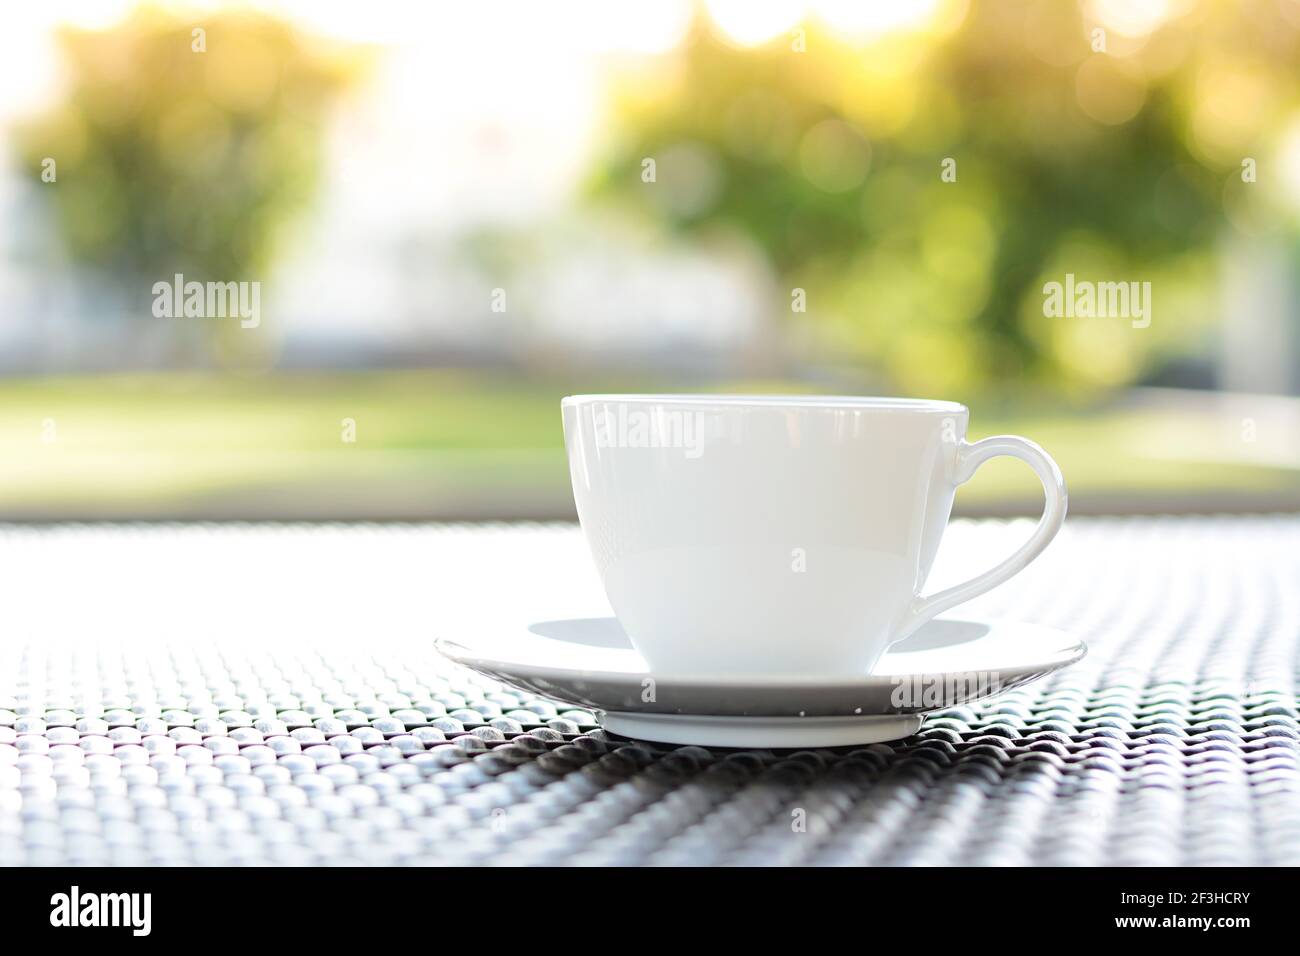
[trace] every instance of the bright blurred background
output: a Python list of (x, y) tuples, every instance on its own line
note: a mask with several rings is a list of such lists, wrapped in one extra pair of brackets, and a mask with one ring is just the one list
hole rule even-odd
[[(743, 391), (921, 395), (969, 403), (973, 436), (1019, 431), (1045, 444), (1066, 471), (1076, 512), (1300, 508), (1300, 0), (894, 0), (417, 3), (278, 0), (239, 3), (52, 2), (7, 5), (0, 34), (0, 519), (557, 517), (573, 514), (557, 410), (562, 394), (589, 391)], [(188, 280), (261, 282), (261, 319), (155, 317), (152, 286), (179, 273)], [(1044, 315), (1044, 283), (1078, 280), (1151, 282), (1151, 323)], [(1036, 481), (1009, 462), (988, 467), (958, 497), (966, 514), (1037, 511)]]

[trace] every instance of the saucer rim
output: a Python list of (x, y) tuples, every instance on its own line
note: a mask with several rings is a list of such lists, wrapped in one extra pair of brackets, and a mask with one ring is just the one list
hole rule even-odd
[[(476, 629), (468, 634), (468, 641), (444, 638), (435, 641), (435, 649), (449, 660), (503, 684), (539, 698), (557, 700), (600, 713), (661, 714), (750, 717), (880, 716), (930, 713), (989, 699), (1036, 681), (1077, 662), (1087, 654), (1087, 642), (1050, 625), (998, 618), (961, 618), (942, 614), (939, 620), (984, 624), (994, 631), (1015, 628), (1040, 634), (1035, 638), (1004, 637), (1025, 656), (1015, 666), (974, 670), (912, 669), (900, 674), (864, 674), (857, 678), (795, 683), (789, 680), (761, 682), (747, 675), (725, 683), (711, 678), (704, 684), (651, 676), (646, 670), (605, 670), (557, 667), (500, 652), (500, 648), (519, 651), (518, 640), (527, 632), (518, 624), (502, 624), (500, 630), (514, 628), (515, 638), (503, 638), (498, 629)], [(928, 690), (912, 703), (894, 703), (897, 687), (918, 680), (939, 685), (941, 697), (931, 698)], [(635, 649), (580, 644), (590, 650), (636, 657)], [(1041, 645), (1043, 630), (1073, 642), (1067, 647)], [(489, 647), (497, 642), (496, 659), (484, 657), (484, 643)], [(645, 701), (646, 679), (652, 679), (656, 693)], [(617, 623), (614, 617), (605, 615), (595, 620)], [(996, 681), (989, 685), (980, 678), (995, 675)]]
[[(978, 668), (914, 670), (825, 675), (716, 675), (656, 673), (652, 670), (617, 670), (595, 667), (566, 667), (509, 659), (502, 655), (486, 655), (483, 650), (456, 638), (441, 637), (433, 639), (435, 649), (452, 661), (476, 670), (480, 667), (468, 663), (469, 658), (493, 668), (526, 667), (529, 675), (542, 678), (579, 676), (587, 678), (624, 681), (652, 678), (657, 682), (685, 689), (753, 690), (809, 690), (823, 688), (855, 689), (903, 679), (921, 679), (1003, 671), (1014, 675), (1057, 670), (1077, 663), (1088, 655), (1088, 646), (1084, 640), (1054, 626), (1013, 619), (989, 617), (958, 617), (943, 615), (942, 620), (981, 624), (994, 628), (1023, 627), (1049, 633), (1038, 640), (1049, 643), (1033, 661), (1002, 665), (982, 665)], [(620, 653), (635, 653), (634, 648), (592, 648)], [(886, 649), (876, 666), (889, 658), (891, 651)], [(613, 615), (603, 615), (600, 619), (617, 620)], [(573, 645), (557, 638), (543, 638)], [(530, 622), (529, 628), (540, 622)], [(449, 652), (455, 648), (462, 653)]]

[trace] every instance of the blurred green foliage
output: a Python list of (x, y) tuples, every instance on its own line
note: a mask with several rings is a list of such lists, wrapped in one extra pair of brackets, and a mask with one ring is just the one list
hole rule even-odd
[[(1264, 4), (1201, 4), (1192, 15), (1171, 19), (1138, 42), (1111, 30), (1100, 37), (1078, 5), (1057, 0), (1000, 0), (994, 3), (949, 3), (927, 30), (862, 46), (809, 24), (757, 47), (734, 46), (701, 19), (669, 68), (627, 86), (618, 99), (619, 135), (591, 182), (591, 195), (629, 208), (694, 241), (739, 233), (762, 251), (784, 291), (772, 307), (779, 321), (801, 327), (794, 340), (909, 391), (1044, 385), (1084, 395), (1134, 381), (1168, 355), (1195, 350), (1216, 316), (1214, 244), (1237, 220), (1225, 215), (1225, 185), (1240, 184), (1240, 160), (1270, 147), (1265, 131), (1281, 128), (1296, 103), (1300, 18)], [(1043, 285), (1070, 272), (1085, 281), (1152, 281), (1155, 322), (1143, 330), (1122, 319), (1050, 319), (1043, 316)], [(1237, 96), (1217, 109), (1211, 82), (1234, 83)], [(806, 291), (806, 315), (792, 310), (788, 296), (795, 287)], [(1274, 202), (1267, 187), (1247, 199), (1258, 212)], [(656, 161), (653, 183), (643, 175), (647, 158)]]
[[(6, 466), (0, 473), (0, 518), (238, 517), (242, 518), (511, 517), (572, 516), (572, 497), (559, 420), (559, 397), (569, 392), (663, 387), (662, 381), (618, 377), (562, 380), (460, 369), (350, 372), (288, 372), (259, 376), (172, 374), (57, 377), (0, 380), (0, 447), (7, 449)], [(1242, 456), (1243, 446), (1232, 410), (1145, 404), (1119, 405), (1082, 417), (1066, 406), (1022, 403), (1002, 409), (981, 402), (972, 419), (972, 438), (1008, 432), (1031, 435), (1049, 449), (1069, 478), (1073, 511), (1295, 508), (1300, 501), (1294, 465), (1268, 465)], [(1038, 482), (1021, 462), (990, 462), (957, 496), (960, 509), (1036, 515), (1042, 501)], [(726, 391), (782, 393), (800, 390), (799, 382), (736, 381)]]
[[(59, 229), (72, 260), (106, 277), (146, 317), (152, 283), (180, 273), (197, 281), (263, 280), (287, 224), (315, 191), (325, 110), (364, 63), (354, 53), (309, 42), (280, 20), (251, 12), (225, 12), (197, 21), (144, 6), (119, 26), (105, 31), (64, 30), (60, 37), (70, 77), (69, 95), (54, 108), (22, 127), (16, 140), (23, 160), (39, 177), (45, 156), (57, 162), (57, 185), (40, 192), (53, 205)], [(225, 324), (211, 323), (200, 334), (225, 337), (214, 343), (220, 349), (263, 347), (266, 337), (230, 335)]]

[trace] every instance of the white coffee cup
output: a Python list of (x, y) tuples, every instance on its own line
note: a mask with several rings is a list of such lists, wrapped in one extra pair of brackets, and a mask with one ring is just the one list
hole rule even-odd
[[(1066, 485), (1057, 464), (1035, 443), (1012, 435), (965, 442), (969, 409), (955, 402), (866, 397), (630, 395), (582, 395), (562, 399), (562, 417), (577, 511), (609, 600), (632, 642), (656, 676), (684, 679), (743, 677), (818, 679), (869, 671), (886, 649), (936, 615), (1010, 579), (1038, 555), (1062, 527), (1067, 505)], [(985, 460), (1002, 455), (1020, 458), (1034, 470), (1044, 486), (1047, 507), (1030, 539), (1006, 560), (964, 584), (921, 597), (951, 511), (954, 493)]]

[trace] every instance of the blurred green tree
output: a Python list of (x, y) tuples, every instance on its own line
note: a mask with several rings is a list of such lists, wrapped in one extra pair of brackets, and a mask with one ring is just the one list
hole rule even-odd
[[(22, 161), (39, 177), (45, 156), (57, 162), (57, 184), (39, 191), (53, 207), (59, 232), (73, 261), (103, 278), (121, 293), (130, 313), (148, 319), (152, 284), (182, 272), (188, 281), (264, 280), (285, 226), (312, 195), (317, 179), (323, 119), (330, 103), (365, 64), (361, 53), (300, 36), (287, 23), (253, 12), (222, 13), (196, 21), (144, 6), (118, 27), (103, 31), (64, 30), (60, 37), (69, 72), (69, 91), (60, 103), (22, 127), (16, 140)], [(194, 335), (226, 363), (258, 362), (257, 351), (270, 347), (268, 336), (241, 335), (227, 323), (177, 323), (177, 344)]]
[[(1227, 129), (1236, 139), (1213, 156), (1189, 112), (1205, 61), (1224, 63), (1225, 50), (1246, 50), (1279, 90), (1278, 109), (1294, 104), (1297, 23), (1260, 7), (1251, 23), (1228, 25), (1233, 11), (1201, 12), (1195, 24), (1174, 19), (1138, 39), (1097, 28), (1075, 5), (1054, 0), (1007, 0), (985, 4), (946, 3), (927, 28), (863, 44), (806, 23), (800, 31), (752, 48), (734, 45), (700, 19), (668, 70), (624, 88), (614, 103), (620, 132), (591, 179), (590, 194), (661, 222), (670, 232), (703, 240), (721, 230), (737, 231), (761, 248), (780, 283), (806, 290), (807, 314), (793, 314), (785, 297), (772, 308), (806, 333), (792, 339), (906, 390), (993, 388), (1010, 382), (1086, 393), (1124, 384), (1203, 333), (1213, 315), (1213, 245), (1224, 227), (1223, 187), (1259, 125), (1215, 116), (1210, 133)], [(1052, 319), (1043, 314), (1043, 285), (1071, 271), (1084, 281), (1152, 281), (1156, 321), (1143, 330), (1120, 319)], [(1260, 114), (1261, 124), (1279, 119), (1274, 111)]]

